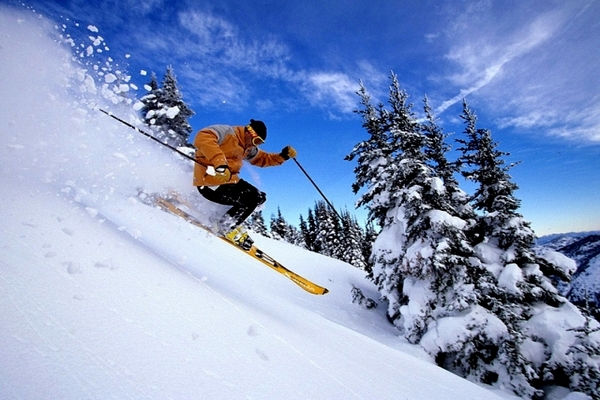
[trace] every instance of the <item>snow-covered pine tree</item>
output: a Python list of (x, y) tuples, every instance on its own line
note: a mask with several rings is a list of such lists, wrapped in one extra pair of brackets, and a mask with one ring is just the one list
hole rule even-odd
[(188, 144), (189, 134), (193, 131), (187, 119), (195, 114), (183, 100), (183, 97), (179, 89), (178, 84), (172, 66), (168, 66), (167, 70), (162, 82), (162, 94), (161, 101), (163, 105), (163, 114), (158, 116), (158, 124), (166, 134), (168, 139), (172, 140), (175, 144), (180, 146)]
[(341, 253), (336, 255), (337, 258), (350, 264), (357, 268), (365, 269), (367, 265), (362, 248), (362, 244), (365, 240), (364, 233), (354, 216), (353, 218), (347, 210), (341, 213), (342, 221), (341, 220), (342, 229), (341, 233), (343, 246)]
[(189, 134), (193, 131), (187, 119), (195, 114), (184, 101), (179, 89), (173, 69), (170, 65), (163, 78), (162, 87), (158, 87), (155, 74), (152, 73), (151, 80), (149, 84), (145, 86), (149, 92), (139, 100), (143, 105), (140, 110), (143, 118), (147, 125), (157, 132), (157, 136), (163, 138), (169, 143), (175, 146), (183, 146), (188, 143)]
[(309, 208), (308, 213), (307, 221), (308, 227), (307, 235), (305, 237), (305, 241), (308, 249), (315, 252), (320, 253), (322, 249), (320, 243), (316, 240), (318, 229), (317, 222), (312, 209)]
[(303, 247), (304, 245), (302, 236), (298, 228), (291, 224), (289, 224), (288, 227), (287, 235), (285, 239), (288, 243), (292, 244), (299, 247)]
[(258, 210), (253, 212), (246, 222), (246, 226), (253, 231), (263, 236), (267, 237), (271, 237), (271, 236), (265, 223), (264, 218), (262, 214), (262, 210)]
[(335, 212), (329, 207), (325, 207), (329, 221), (324, 225), (331, 225), (331, 232), (328, 237), (329, 242), (328, 246), (330, 250), (330, 256), (339, 260), (343, 260), (345, 256), (351, 249), (348, 248), (347, 235), (348, 232), (344, 230), (343, 223)]
[[(568, 362), (563, 365), (557, 365), (556, 361), (549, 361), (549, 370), (561, 371), (563, 379), (569, 381), (569, 385), (572, 389), (580, 391), (590, 395), (595, 399), (600, 398), (600, 387), (597, 382), (600, 382), (600, 366), (597, 361), (600, 357), (600, 341), (598, 333), (600, 328), (594, 319), (586, 315), (584, 324), (580, 327), (568, 330), (575, 332), (575, 338), (566, 353), (568, 357)], [(556, 379), (553, 375), (551, 379)]]
[(278, 207), (277, 211), (277, 215), (271, 215), (270, 230), (272, 237), (278, 240), (285, 240), (288, 235), (288, 227), (289, 225), (283, 216), (279, 207)]
[(385, 225), (388, 210), (393, 206), (394, 200), (386, 196), (381, 196), (382, 193), (387, 193), (388, 187), (387, 183), (389, 176), (394, 174), (394, 167), (393, 162), (395, 149), (393, 145), (388, 127), (387, 111), (381, 103), (376, 107), (372, 104), (371, 97), (361, 81), (358, 93), (361, 99), (361, 104), (364, 109), (354, 111), (362, 117), (362, 125), (369, 135), (368, 139), (357, 144), (345, 159), (349, 161), (357, 159), (357, 165), (354, 169), (356, 180), (352, 185), (353, 193), (357, 193), (366, 186), (366, 192), (362, 193), (357, 202), (357, 207), (366, 206), (369, 211), (369, 218), (381, 227)]
[[(459, 150), (462, 154), (459, 163), (472, 168), (461, 171), (465, 179), (477, 183), (475, 194), (470, 198), (474, 208), (483, 212), (484, 216), (479, 219), (475, 237), (473, 237), (475, 244), (488, 238), (492, 238), (498, 242), (494, 244), (506, 251), (513, 243), (522, 249), (531, 249), (535, 239), (535, 235), (529, 226), (516, 211), (520, 206), (520, 202), (513, 194), (519, 187), (512, 181), (508, 172), (514, 165), (505, 166), (503, 158), (510, 154), (497, 150), (498, 145), (493, 141), (490, 130), (475, 128), (477, 117), (463, 100), (463, 113), (461, 117), (467, 125), (465, 132), (467, 139), (457, 139), (462, 146)], [(511, 220), (518, 219), (518, 226), (508, 227), (504, 222), (499, 220), (493, 221), (494, 218), (507, 219)], [(505, 229), (497, 229), (505, 225)], [(516, 248), (517, 252), (522, 253)]]
[(278, 206), (277, 215), (278, 216), (272, 215), (271, 218), (270, 228), (272, 237), (276, 239), (285, 241), (291, 244), (297, 245), (301, 246), (303, 241), (300, 233), (298, 229), (292, 225), (287, 222), (283, 216), (279, 207)]
[(373, 262), (372, 253), (373, 244), (378, 234), (378, 233), (375, 229), (374, 225), (372, 221), (368, 221), (365, 226), (364, 239), (361, 243), (361, 251), (366, 264), (364, 268), (368, 275), (372, 275), (372, 269), (374, 261)]
[(373, 267), (371, 276), (382, 296), (388, 303), (388, 318), (412, 343), (418, 343), (438, 319), (460, 314), (468, 314), (475, 300), (468, 271), (471, 251), (463, 233), (466, 222), (451, 213), (453, 207), (447, 204), (443, 182), (428, 164), (424, 149), (427, 140), (411, 109), (406, 92), (401, 90), (396, 76), (392, 74), (389, 99), (392, 110), (374, 109), (364, 88), (359, 92), (365, 109), (359, 112), (363, 117), (363, 124), (370, 136), (368, 140), (359, 144), (348, 158), (358, 157), (359, 166), (355, 170), (357, 177), (354, 190), (367, 186), (366, 192), (359, 201), (368, 206), (370, 218), (377, 220), (382, 228), (373, 246)]
[(323, 201), (315, 201), (315, 210), (309, 208), (307, 221), (300, 215), (299, 241), (297, 244), (317, 253), (329, 256), (349, 263), (357, 268), (366, 269), (368, 264), (367, 260), (371, 249), (365, 250), (365, 241), (369, 240), (369, 247), (375, 238), (372, 234), (368, 239), (355, 218), (347, 210), (343, 212), (341, 221), (336, 213)]
[[(477, 290), (477, 283), (487, 272), (476, 259), (467, 234), (474, 224), (475, 214), (468, 202), (468, 196), (459, 187), (453, 174), (459, 170), (447, 160), (446, 154), (450, 148), (445, 142), (446, 137), (437, 123), (426, 98), (424, 104), (425, 119), (420, 128), (423, 135), (423, 161), (430, 169), (429, 174), (413, 175), (415, 181), (405, 183), (420, 188), (419, 194), (421, 214), (416, 213), (415, 221), (406, 223), (405, 236), (406, 249), (401, 260), (404, 290), (407, 295), (408, 309), (401, 310), (406, 337), (413, 342), (421, 344), (436, 360), (438, 364), (472, 380), (488, 382), (493, 379), (493, 373), (486, 366), (496, 351), (494, 344), (504, 334), (504, 328), (497, 317), (479, 305), (480, 294)], [(419, 154), (412, 151), (403, 154)]]
[(453, 213), (474, 224), (475, 213), (469, 203), (469, 196), (461, 189), (455, 175), (460, 171), (459, 162), (449, 162), (447, 155), (451, 148), (446, 140), (448, 136), (437, 123), (437, 119), (434, 115), (427, 97), (424, 97), (424, 109), (425, 119), (421, 126), (423, 133), (426, 138), (425, 154), (427, 158), (427, 162), (433, 170), (435, 175), (441, 179), (445, 188), (446, 197), (453, 209)]
[[(390, 119), (399, 120), (399, 116), (391, 117), (381, 104), (376, 109), (363, 85), (358, 92), (364, 109), (358, 111), (363, 120), (363, 126), (369, 135), (368, 140), (359, 143), (346, 159), (351, 160), (358, 157), (358, 165), (355, 169), (356, 181), (353, 186), (355, 193), (366, 186), (366, 192), (359, 197), (358, 205), (365, 205), (369, 211), (369, 218), (377, 222), (382, 229), (373, 246), (374, 266), (370, 277), (376, 284), (384, 300), (388, 300), (388, 317), (395, 325), (401, 318), (400, 308), (408, 301), (403, 291), (403, 277), (400, 271), (400, 264), (405, 251), (406, 233), (405, 218), (403, 206), (405, 202), (402, 198), (402, 185), (398, 185), (398, 174), (402, 159), (402, 153), (398, 143), (398, 130), (392, 133)], [(399, 107), (399, 102), (406, 102), (407, 96), (405, 92), (394, 93), (395, 89), (392, 85), (390, 89), (390, 102), (394, 101)], [(408, 113), (403, 116), (416, 125), (416, 120)], [(387, 244), (380, 239), (390, 235), (392, 242)], [(400, 95), (399, 99), (392, 98)], [(409, 108), (403, 111), (410, 112)]]
[(316, 232), (315, 241), (320, 249), (319, 253), (330, 257), (337, 258), (344, 251), (341, 233), (341, 224), (336, 215), (332, 212), (324, 201), (320, 200), (316, 202), (315, 207)]
[(451, 163), (447, 158), (447, 154), (452, 147), (446, 141), (448, 135), (444, 133), (442, 129), (438, 124), (437, 119), (434, 115), (426, 95), (423, 102), (423, 107), (425, 116), (425, 120), (421, 125), (422, 131), (426, 139), (424, 152), (427, 158), (429, 164), (436, 174), (442, 181), (448, 192), (452, 190), (458, 190), (459, 184), (454, 175), (458, 173), (459, 169), (456, 163)]
[(411, 105), (407, 103), (407, 95), (399, 86), (397, 78), (393, 76), (390, 97), (391, 110), (390, 126), (400, 150), (396, 163), (399, 167), (395, 177), (395, 190), (398, 194), (396, 221), (404, 227), (403, 238), (404, 246), (397, 270), (403, 280), (401, 285), (407, 306), (397, 310), (397, 326), (402, 327), (405, 338), (417, 344), (429, 329), (431, 324), (440, 319), (470, 312), (475, 299), (472, 286), (469, 257), (473, 254), (463, 231), (468, 222), (460, 218), (451, 204), (443, 181), (430, 166), (431, 161), (425, 152), (429, 138), (424, 135), (411, 110)]
[(300, 239), (301, 241), (300, 246), (306, 249), (312, 250), (311, 234), (310, 236), (308, 225), (306, 221), (302, 215), (300, 213), (299, 220), (300, 220), (299, 227), (299, 231)]
[(141, 105), (139, 108), (142, 118), (146, 124), (151, 127), (155, 127), (156, 117), (158, 111), (162, 108), (159, 104), (160, 95), (161, 89), (160, 89), (156, 78), (156, 74), (152, 71), (150, 82), (143, 87), (148, 91), (140, 100)]
[[(464, 100), (462, 118), (467, 125), (465, 131), (467, 139), (458, 141), (462, 144), (460, 163), (472, 169), (462, 171), (465, 178), (476, 183), (477, 188), (472, 199), (473, 206), (480, 212), (476, 226), (469, 234), (482, 271), (474, 282), (480, 306), (495, 317), (497, 333), (495, 337), (486, 337), (488, 352), (477, 356), (483, 363), (467, 370), (461, 354), (453, 357), (452, 366), (446, 362), (446, 368), (458, 370), (469, 378), (512, 388), (520, 397), (537, 398), (543, 395), (542, 387), (547, 384), (559, 384), (583, 391), (593, 396), (598, 396), (598, 377), (593, 373), (586, 376), (597, 380), (591, 386), (576, 377), (589, 371), (598, 371), (597, 353), (583, 358), (578, 336), (572, 331), (584, 323), (585, 319), (579, 310), (558, 294), (553, 280), (569, 278), (571, 265), (562, 265), (550, 253), (540, 257), (533, 250), (535, 236), (528, 222), (517, 212), (520, 203), (514, 194), (517, 186), (511, 179), (503, 158), (508, 154), (498, 150), (489, 130), (476, 128), (476, 116)], [(600, 335), (597, 331), (590, 334), (589, 343), (600, 343)], [(565, 348), (577, 349), (569, 354), (565, 355)], [(439, 347), (441, 341), (437, 340), (435, 346)]]

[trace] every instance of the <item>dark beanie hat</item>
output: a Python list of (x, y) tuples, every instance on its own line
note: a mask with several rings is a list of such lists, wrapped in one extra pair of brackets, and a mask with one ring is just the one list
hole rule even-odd
[(263, 121), (251, 119), (250, 121), (250, 125), (255, 132), (260, 137), (264, 140), (266, 140), (267, 134), (267, 130), (266, 126)]

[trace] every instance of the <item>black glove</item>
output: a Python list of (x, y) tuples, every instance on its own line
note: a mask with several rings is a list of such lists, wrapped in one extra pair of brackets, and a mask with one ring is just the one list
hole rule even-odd
[(281, 152), (280, 155), (286, 160), (291, 159), (289, 158), (294, 158), (298, 155), (297, 154), (296, 150), (292, 147), (288, 145), (289, 146), (284, 147)]

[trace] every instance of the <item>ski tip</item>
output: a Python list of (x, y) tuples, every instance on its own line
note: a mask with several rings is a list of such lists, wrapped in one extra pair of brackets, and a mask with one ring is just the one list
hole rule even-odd
[(325, 288), (320, 288), (316, 290), (309, 290), (312, 294), (319, 295), (324, 295), (330, 292), (329, 291), (329, 290)]

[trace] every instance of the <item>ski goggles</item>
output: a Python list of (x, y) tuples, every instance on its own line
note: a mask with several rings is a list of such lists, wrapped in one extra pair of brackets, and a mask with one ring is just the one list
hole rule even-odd
[(252, 143), (254, 146), (258, 146), (264, 143), (265, 142), (264, 139), (259, 136), (250, 125), (247, 125), (246, 128), (247, 132), (249, 133), (252, 139)]

